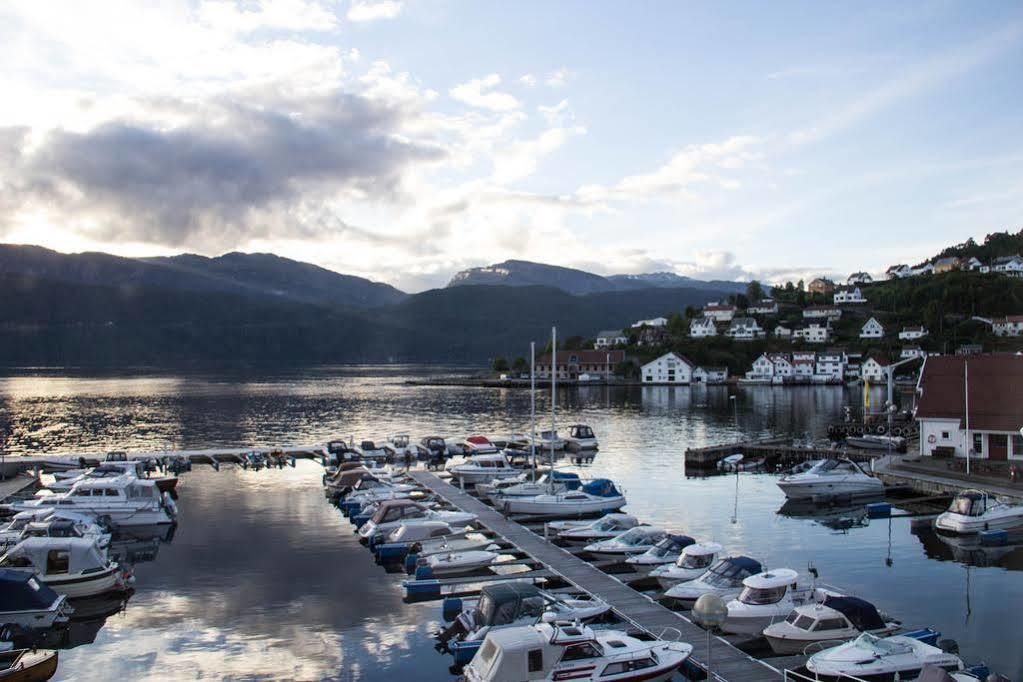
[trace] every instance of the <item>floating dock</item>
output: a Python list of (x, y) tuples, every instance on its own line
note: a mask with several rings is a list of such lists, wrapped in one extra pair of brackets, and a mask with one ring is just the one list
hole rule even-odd
[(869, 450), (850, 448), (811, 448), (793, 446), (789, 438), (777, 438), (764, 440), (749, 441), (695, 448), (688, 448), (685, 452), (685, 465), (687, 469), (704, 470), (715, 469), (719, 461), (729, 455), (742, 454), (746, 460), (756, 460), (763, 458), (767, 467), (773, 468), (779, 465), (789, 466), (807, 461), (831, 458), (845, 458), (858, 462), (866, 462), (885, 456), (886, 452), (882, 450)]
[[(672, 629), (681, 633), (681, 640), (694, 645), (694, 651), (689, 660), (706, 671), (707, 639), (708, 633), (681, 614), (671, 610), (562, 548), (550, 543), (541, 536), (519, 524), (504, 517), (497, 511), (428, 471), (414, 470), (407, 474), (419, 484), (461, 510), (477, 515), (479, 523), (528, 555), (552, 574), (560, 577), (578, 589), (607, 602), (621, 619), (655, 637), (663, 635), (671, 640)], [(720, 682), (762, 682), (784, 679), (782, 671), (741, 651), (722, 638), (714, 636), (711, 654), (711, 678)]]

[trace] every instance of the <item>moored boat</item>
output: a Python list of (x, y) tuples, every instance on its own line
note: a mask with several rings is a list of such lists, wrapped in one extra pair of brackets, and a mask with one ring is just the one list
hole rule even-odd
[(58, 654), (57, 650), (33, 649), (12, 649), (0, 652), (0, 682), (43, 682), (52, 678), (56, 672), (58, 663)]
[(81, 538), (56, 538), (38, 537), (26, 539), (7, 551), (0, 559), (0, 568), (19, 570), (35, 574), (39, 580), (57, 592), (72, 598), (93, 596), (109, 592), (125, 591), (131, 579), (116, 562), (110, 561), (94, 541)]
[(678, 584), (696, 579), (705, 574), (722, 550), (722, 546), (716, 542), (690, 544), (685, 547), (675, 563), (662, 565), (654, 568), (649, 575), (657, 580), (661, 587), (667, 590)]
[(731, 634), (760, 635), (765, 628), (777, 621), (781, 621), (798, 606), (823, 602), (827, 596), (842, 596), (837, 593), (817, 586), (813, 583), (801, 582), (796, 571), (787, 568), (773, 569), (743, 579), (743, 590), (737, 598), (727, 603), (727, 617), (721, 627), (722, 632)]
[(626, 559), (626, 563), (641, 576), (647, 576), (657, 567), (674, 564), (679, 558), (685, 547), (692, 545), (696, 542), (692, 537), (684, 535), (669, 534), (643, 553), (633, 555)]
[(31, 572), (27, 571), (0, 568), (0, 624), (11, 624), (30, 630), (51, 628), (55, 623), (66, 622), (74, 610), (67, 604), (67, 597), (56, 592), (44, 583)]
[(892, 634), (900, 627), (898, 622), (885, 619), (871, 603), (855, 597), (845, 596), (828, 596), (822, 603), (804, 604), (793, 609), (784, 621), (774, 623), (763, 629), (763, 634), (776, 655), (793, 655), (803, 653), (809, 645), (821, 642), (840, 642), (850, 640), (865, 632), (881, 636)]
[(821, 497), (882, 495), (884, 491), (883, 482), (867, 473), (857, 464), (847, 458), (821, 460), (814, 463), (806, 470), (784, 476), (778, 480), (777, 484), (789, 499), (801, 499)]
[(742, 580), (762, 571), (760, 562), (745, 556), (733, 556), (720, 559), (698, 578), (677, 584), (666, 591), (665, 596), (684, 608), (692, 608), (698, 598), (705, 594), (714, 594), (726, 602), (738, 596), (743, 588)]
[(995, 497), (982, 490), (969, 489), (958, 493), (952, 501), (948, 509), (936, 518), (935, 526), (938, 531), (954, 534), (972, 534), (990, 530), (1002, 530), (1023, 527), (1023, 505), (1015, 505)]
[(588, 522), (557, 522), (548, 524), (548, 528), (556, 533), (556, 538), (570, 544), (583, 545), (598, 541), (612, 538), (640, 524), (637, 518), (628, 514), (613, 512)]
[(533, 497), (502, 498), (501, 510), (505, 513), (511, 513), (568, 518), (600, 514), (619, 510), (626, 505), (625, 497), (618, 491), (613, 482), (607, 479), (595, 479), (583, 485), (578, 490), (559, 493), (538, 495)]
[(965, 666), (958, 656), (915, 637), (906, 635), (896, 635), (883, 638), (864, 632), (852, 641), (812, 654), (807, 661), (805, 667), (815, 681), (838, 682), (849, 678), (871, 680), (915, 679), (920, 675), (923, 667), (927, 665), (938, 667), (950, 672), (963, 670)]

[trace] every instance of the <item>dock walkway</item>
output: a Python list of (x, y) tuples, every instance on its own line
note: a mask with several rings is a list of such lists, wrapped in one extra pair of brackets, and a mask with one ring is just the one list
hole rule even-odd
[[(480, 523), (559, 575), (577, 588), (609, 603), (621, 618), (656, 637), (670, 627), (682, 633), (681, 639), (693, 645), (692, 661), (705, 670), (707, 632), (680, 614), (669, 609), (517, 523), (507, 519), (498, 512), (455, 486), (443, 481), (431, 472), (417, 470), (408, 473), (414, 480), (463, 510), (477, 515)], [(724, 682), (761, 682), (783, 679), (781, 671), (744, 653), (720, 637), (714, 637), (711, 655), (712, 678)], [(670, 629), (664, 638), (673, 639)]]
[(9, 501), (20, 496), (30, 489), (34, 488), (38, 486), (38, 479), (25, 475), (19, 475), (0, 480), (0, 503)]
[(956, 494), (962, 490), (973, 488), (983, 489), (992, 494), (1012, 498), (1018, 501), (1023, 501), (1023, 488), (1000, 483), (995, 479), (984, 475), (968, 476), (963, 472), (952, 470), (945, 470), (932, 463), (917, 463), (896, 457), (890, 460), (886, 457), (875, 461), (874, 472), (888, 485), (907, 485), (920, 492)]

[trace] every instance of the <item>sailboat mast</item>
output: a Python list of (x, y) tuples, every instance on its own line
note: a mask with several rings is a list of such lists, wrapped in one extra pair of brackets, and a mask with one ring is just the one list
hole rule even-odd
[(552, 400), (551, 405), (552, 428), (551, 439), (551, 474), (549, 477), (551, 492), (553, 494), (553, 473), (555, 462), (554, 442), (556, 431), (556, 389), (557, 367), (556, 356), (557, 352), (556, 327), (552, 327), (552, 371), (551, 396)]
[(968, 361), (964, 359), (964, 382), (965, 404), (966, 449), (966, 474), (970, 475), (970, 465), (972, 450), (972, 442), (970, 430), (969, 411), (969, 393), (968, 370)]
[(535, 484), (536, 478), (536, 468), (537, 464), (536, 451), (536, 424), (535, 401), (536, 397), (535, 390), (535, 342), (530, 342), (530, 350), (531, 410), (531, 424), (530, 445), (532, 453), (532, 480)]

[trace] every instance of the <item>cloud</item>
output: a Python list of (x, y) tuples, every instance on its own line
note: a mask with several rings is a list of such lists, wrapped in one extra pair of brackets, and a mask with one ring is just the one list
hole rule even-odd
[(535, 75), (531, 74), (525, 74), (519, 78), (519, 83), (526, 87), (531, 88), (535, 87), (537, 84), (537, 79)]
[(520, 102), (510, 94), (492, 90), (501, 83), (501, 77), (497, 74), (491, 74), (483, 78), (471, 80), (453, 87), (449, 92), (452, 98), (470, 106), (500, 112), (513, 110), (520, 108)]
[(226, 30), (233, 33), (247, 33), (262, 29), (272, 29), (294, 31), (323, 31), (335, 29), (338, 25), (337, 16), (317, 3), (304, 0), (258, 0), (243, 6), (232, 0), (203, 0), (199, 6), (198, 13), (200, 21), (214, 28)]
[(560, 68), (548, 73), (544, 81), (545, 84), (549, 87), (557, 88), (562, 87), (567, 83), (568, 79), (575, 75), (575, 73), (565, 68)]
[(353, 0), (346, 14), (348, 20), (354, 22), (368, 22), (386, 19), (392, 19), (398, 16), (403, 9), (403, 2), (396, 0), (382, 0), (378, 1), (358, 0)]

